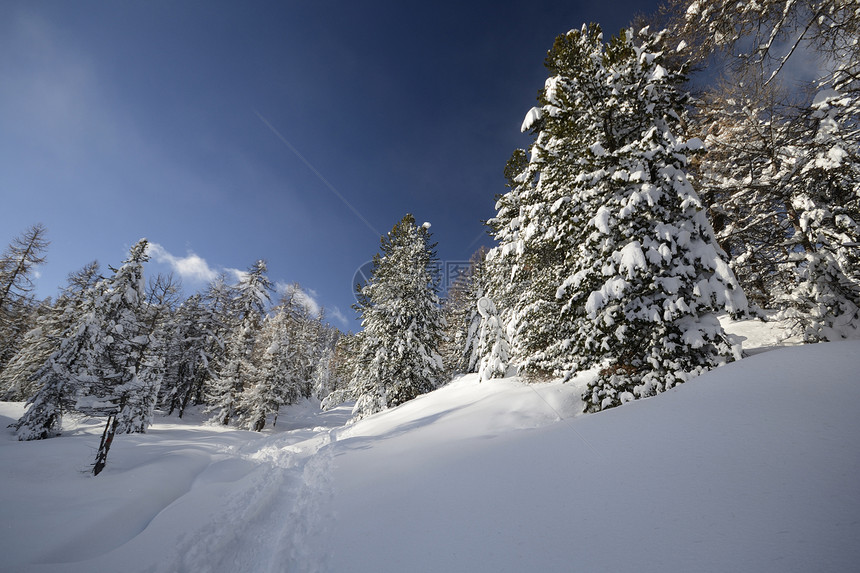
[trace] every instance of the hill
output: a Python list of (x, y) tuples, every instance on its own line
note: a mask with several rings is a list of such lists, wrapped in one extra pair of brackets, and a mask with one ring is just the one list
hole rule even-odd
[[(588, 374), (569, 384), (527, 385), (514, 378), (480, 384), (471, 374), (399, 407), (345, 427), (348, 406), (321, 413), (309, 403), (282, 414), (276, 431), (256, 433), (206, 425), (199, 420), (163, 418), (146, 434), (117, 437), (107, 468), (97, 479), (86, 473), (98, 443), (99, 423), (78, 419), (60, 439), (19, 443), (8, 429), (0, 443), (0, 499), (5, 525), (0, 541), (0, 570), (21, 572), (128, 571), (215, 571), (847, 571), (860, 564), (860, 441), (860, 341), (848, 341), (766, 351), (711, 372), (659, 396), (594, 415), (581, 415), (580, 393)], [(23, 403), (1, 403), (2, 426), (21, 414)], [(736, 329), (736, 333), (755, 344), (760, 331)]]

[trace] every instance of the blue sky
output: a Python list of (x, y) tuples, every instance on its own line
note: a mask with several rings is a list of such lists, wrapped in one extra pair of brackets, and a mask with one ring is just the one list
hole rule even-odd
[(268, 260), (270, 279), (281, 284), (299, 282), (314, 302), (327, 308), (332, 325), (356, 330), (351, 283), (356, 271), (378, 251), (380, 236), (408, 212), (431, 224), (441, 261), (464, 261), (482, 244), (491, 244), (481, 221), (494, 215), (494, 196), (504, 191), (503, 167), (512, 150), (530, 143), (518, 130), (546, 77), (542, 61), (555, 36), (589, 21), (600, 22), (606, 33), (615, 33), (639, 11), (652, 11), (657, 1), (433, 2), (172, 2), (6, 1), (0, 9), (0, 246), (34, 223), (45, 224), (51, 244), (37, 283), (39, 296), (54, 295), (69, 274), (95, 258), (105, 267), (118, 264), (141, 236), (156, 244), (148, 274), (172, 270), (182, 278), (187, 295), (201, 288), (214, 273), (246, 268), (259, 257)]

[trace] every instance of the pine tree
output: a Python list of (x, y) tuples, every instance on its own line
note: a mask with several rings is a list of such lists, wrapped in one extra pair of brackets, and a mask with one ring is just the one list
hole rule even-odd
[(825, 90), (817, 95), (810, 109), (811, 133), (807, 146), (795, 148), (798, 157), (800, 187), (791, 195), (791, 205), (798, 218), (798, 231), (790, 241), (795, 245), (798, 280), (797, 288), (785, 297), (790, 310), (784, 314), (795, 320), (806, 341), (832, 340), (860, 334), (860, 237), (860, 112), (860, 91), (854, 93)]
[(137, 373), (136, 388), (123, 399), (123, 405), (116, 417), (117, 430), (126, 433), (143, 433), (151, 423), (164, 377), (165, 363), (168, 341), (168, 326), (171, 322), (173, 311), (180, 297), (181, 285), (171, 275), (159, 275), (151, 279), (138, 315), (140, 334), (137, 338), (135, 369)]
[(258, 260), (242, 277), (235, 289), (236, 295), (232, 306), (235, 310), (238, 318), (226, 342), (223, 362), (219, 366), (216, 378), (211, 383), (208, 391), (210, 404), (208, 410), (216, 412), (213, 420), (227, 426), (237, 413), (246, 381), (254, 378), (257, 374), (254, 359), (254, 349), (266, 311), (266, 307), (270, 300), (271, 283), (266, 275), (267, 266), (264, 260)]
[(160, 380), (158, 371), (160, 364), (147, 361), (147, 351), (152, 343), (152, 309), (147, 305), (143, 265), (149, 258), (146, 252), (148, 241), (142, 238), (131, 250), (129, 256), (113, 276), (106, 280), (93, 305), (88, 333), (90, 337), (86, 344), (87, 359), (76, 377), (77, 391), (76, 410), (92, 415), (113, 415), (116, 419), (116, 431), (120, 433), (141, 433), (150, 425)]
[(321, 401), (344, 384), (336, 372), (336, 350), (343, 333), (338, 329), (328, 324), (323, 324), (321, 328), (317, 357), (312, 372), (312, 395)]
[(19, 342), (27, 331), (33, 327), (35, 305), (30, 293), (34, 287), (32, 276), (36, 266), (45, 262), (43, 254), (49, 244), (46, 238), (46, 229), (40, 223), (31, 227), (14, 239), (0, 256), (0, 373), (19, 349)]
[(539, 99), (541, 105), (528, 113), (523, 128), (536, 133), (527, 164), (518, 153), (507, 166), (511, 191), (499, 200), (499, 216), (490, 222), (500, 243), (488, 257), (494, 274), (491, 292), (507, 305), (502, 316), (514, 334), (512, 352), (519, 366), (529, 375), (565, 374), (600, 365), (602, 373), (584, 397), (589, 410), (598, 410), (660, 392), (700, 372), (731, 360), (734, 354), (714, 314), (720, 311), (741, 312), (747, 304), (727, 264), (721, 259), (701, 203), (687, 177), (688, 160), (701, 146), (701, 142), (680, 137), (688, 97), (680, 88), (684, 72), (670, 67), (661, 50), (663, 38), (644, 29), (637, 36), (627, 29), (606, 44), (598, 26), (594, 25), (558, 37), (545, 62), (551, 74)]
[(202, 400), (204, 386), (213, 377), (214, 349), (221, 346), (218, 336), (220, 325), (211, 309), (203, 303), (201, 295), (197, 294), (191, 296), (178, 308), (166, 330), (169, 339), (166, 346), (166, 367), (161, 403), (167, 410), (167, 415), (171, 415), (175, 410), (181, 419), (186, 408), (197, 400)]
[[(778, 308), (778, 298), (794, 289), (796, 276), (791, 260), (792, 252), (785, 239), (792, 236), (799, 222), (790, 200), (791, 188), (798, 179), (798, 166), (793, 153), (787, 153), (799, 139), (802, 120), (775, 87), (756, 86), (754, 77), (725, 82), (721, 91), (711, 91), (700, 104), (702, 111), (697, 118), (699, 130), (705, 141), (707, 153), (695, 159), (691, 166), (699, 184), (703, 201), (709, 206), (709, 213), (718, 243), (729, 257), (732, 268), (750, 300), (763, 309)], [(737, 85), (745, 88), (738, 93)]]
[(247, 379), (245, 391), (241, 395), (239, 407), (239, 426), (255, 431), (261, 431), (265, 426), (268, 417), (272, 417), (275, 426), (280, 407), (285, 404), (295, 403), (299, 398), (303, 384), (300, 375), (300, 367), (295, 338), (290, 331), (290, 317), (283, 304), (277, 307), (272, 314), (266, 317), (261, 328), (256, 354), (257, 369)]
[(312, 374), (313, 390), (313, 396), (317, 399), (321, 401), (328, 396), (340, 386), (334, 372), (333, 366), (335, 351), (335, 342), (331, 342), (323, 346)]
[(438, 294), (438, 277), (432, 272), (436, 257), (430, 240), (429, 223), (417, 227), (412, 215), (406, 215), (381, 241), (380, 253), (374, 256), (372, 276), (359, 292), (359, 303), (355, 306), (361, 316), (364, 330), (362, 345), (356, 367), (355, 382), (359, 391), (353, 414), (355, 420), (403, 403), (435, 388), (443, 369), (441, 358), (437, 352), (443, 325)]
[(309, 398), (313, 395), (314, 374), (319, 358), (324, 349), (325, 333), (323, 322), (324, 311), (316, 306), (300, 286), (296, 283), (286, 287), (282, 300), (282, 304), (287, 317), (287, 328), (293, 356), (292, 360), (296, 378), (299, 382), (299, 397)]
[(59, 347), (34, 376), (41, 390), (29, 401), (29, 408), (15, 426), (20, 440), (40, 439), (53, 436), (60, 431), (63, 411), (72, 410), (90, 415), (116, 418), (116, 425), (108, 424), (121, 433), (144, 431), (151, 421), (151, 405), (157, 392), (155, 379), (147, 371), (144, 354), (150, 339), (144, 320), (145, 312), (143, 264), (148, 258), (146, 254), (147, 240), (141, 239), (131, 250), (129, 257), (114, 275), (90, 290), (91, 299), (85, 306), (86, 311), (63, 339)]
[[(0, 320), (9, 320), (8, 311), (14, 300), (31, 291), (34, 287), (32, 280), (32, 272), (37, 265), (44, 263), (45, 259), (42, 253), (46, 250), (49, 243), (45, 237), (47, 231), (43, 225), (37, 224), (25, 231), (20, 237), (16, 237), (0, 257), (0, 314)], [(1, 328), (6, 323), (0, 323)]]
[[(509, 192), (497, 198), (497, 215), (487, 222), (498, 245), (485, 256), (488, 272), (487, 295), (496, 304), (509, 338), (519, 371), (529, 376), (540, 378), (559, 369), (567, 359), (566, 354), (556, 355), (546, 352), (554, 339), (565, 334), (566, 325), (560, 320), (561, 303), (556, 297), (557, 287), (565, 277), (563, 245), (554, 223), (558, 218), (559, 207), (567, 203), (566, 188), (568, 169), (563, 158), (574, 155), (573, 149), (581, 142), (575, 137), (563, 137), (552, 122), (545, 122), (541, 106), (529, 111), (521, 130), (535, 132), (535, 140), (528, 155), (524, 150), (516, 149), (506, 166), (505, 175)], [(554, 101), (558, 90), (547, 81), (548, 89), (538, 99), (551, 111), (557, 108)]]
[(470, 259), (469, 267), (460, 273), (448, 290), (447, 295), (443, 302), (442, 308), (445, 321), (444, 338), (440, 353), (446, 366), (446, 376), (458, 373), (477, 372), (477, 340), (481, 317), (477, 309), (477, 301), (485, 295), (487, 287), (486, 264), (485, 260), (487, 252), (486, 247), (481, 247)]
[(51, 299), (47, 299), (36, 308), (34, 325), (20, 337), (15, 353), (0, 372), (0, 386), (2, 399), (10, 401), (19, 401), (26, 400), (34, 395), (39, 389), (33, 385), (32, 377), (38, 369), (57, 348), (58, 342), (55, 333), (58, 326), (56, 322), (57, 314), (54, 310)]
[(20, 348), (4, 370), (0, 374), (0, 387), (5, 389), (4, 400), (27, 400), (35, 395), (40, 389), (35, 376), (38, 371), (58, 348), (63, 338), (68, 335), (85, 311), (87, 302), (92, 300), (93, 296), (91, 290), (99, 280), (99, 267), (97, 262), (93, 261), (78, 271), (69, 275), (67, 285), (53, 304), (49, 299), (39, 306), (35, 325), (23, 338)]
[(499, 317), (498, 312), (494, 304), (489, 298), (481, 297), (475, 305), (477, 309), (480, 319), (476, 340), (474, 355), (477, 359), (479, 377), (482, 382), (495, 378), (501, 378), (506, 375), (510, 361), (510, 347), (505, 330)]

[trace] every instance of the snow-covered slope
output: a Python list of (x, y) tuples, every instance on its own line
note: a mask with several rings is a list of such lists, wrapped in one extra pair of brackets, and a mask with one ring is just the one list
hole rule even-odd
[[(98, 444), (98, 427), (81, 422), (60, 439), (17, 443), (8, 429), (0, 445), (0, 501), (4, 530), (0, 538), (0, 571), (202, 571), (848, 571), (860, 564), (860, 342), (842, 342), (775, 350), (723, 367), (662, 395), (595, 415), (580, 416), (579, 392), (586, 379), (570, 384), (526, 385), (512, 379), (480, 383), (471, 375), (399, 407), (343, 428), (348, 408), (322, 413), (297, 408), (280, 416), (286, 426), (262, 435), (165, 418), (146, 435), (118, 436), (105, 471), (95, 479), (85, 472)], [(4, 426), (21, 412), (22, 404), (0, 404), (0, 421)], [(752, 330), (734, 333), (754, 340)]]
[[(404, 424), (366, 432), (373, 437), (336, 444), (334, 507), (339, 517), (330, 533), (333, 571), (848, 571), (860, 564), (860, 415), (860, 344), (848, 342), (773, 351), (722, 368), (658, 397), (606, 412), (515, 432), (504, 432), (502, 423), (488, 432), (487, 417), (499, 414), (499, 403), (430, 409), (418, 402), (403, 407), (422, 413), (418, 418), (399, 412)], [(504, 415), (523, 422), (514, 406)], [(534, 402), (535, 413), (548, 409)]]

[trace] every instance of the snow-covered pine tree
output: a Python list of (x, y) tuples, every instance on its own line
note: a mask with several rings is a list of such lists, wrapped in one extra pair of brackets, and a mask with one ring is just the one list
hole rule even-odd
[(151, 336), (154, 318), (146, 301), (146, 287), (143, 265), (148, 260), (146, 239), (141, 239), (131, 249), (128, 257), (112, 277), (106, 279), (93, 305), (94, 322), (87, 353), (91, 356), (76, 378), (77, 394), (76, 410), (93, 415), (115, 415), (116, 431), (120, 433), (143, 433), (151, 423), (160, 378), (160, 361), (149, 361), (147, 352), (152, 342)]
[(799, 181), (802, 185), (791, 195), (791, 206), (798, 219), (798, 229), (791, 241), (795, 246), (798, 281), (797, 288), (785, 297), (789, 308), (784, 315), (797, 320), (798, 328), (808, 342), (837, 339), (848, 336), (856, 337), (860, 330), (860, 88), (860, 80), (854, 80), (854, 89), (835, 90), (831, 88), (820, 91), (814, 100), (810, 110), (811, 131), (814, 135), (793, 150), (799, 155)]
[(12, 401), (24, 401), (35, 395), (39, 388), (34, 384), (33, 377), (37, 371), (57, 348), (61, 332), (57, 319), (59, 315), (51, 301), (47, 299), (36, 308), (35, 325), (21, 337), (17, 345), (17, 350), (5, 366), (0, 372), (0, 396), (3, 400)]
[[(505, 175), (509, 192), (497, 198), (497, 215), (487, 222), (498, 244), (485, 256), (488, 272), (487, 295), (496, 305), (508, 334), (516, 364), (521, 372), (531, 377), (540, 378), (571, 362), (567, 353), (547, 352), (558, 337), (565, 337), (567, 326), (560, 319), (561, 302), (555, 297), (558, 286), (565, 278), (563, 242), (556, 227), (559, 207), (569, 200), (565, 192), (570, 176), (567, 158), (574, 156), (574, 149), (582, 146), (579, 139), (560, 133), (557, 122), (544, 120), (544, 108), (554, 114), (557, 107), (553, 100), (560, 91), (548, 79), (546, 88), (539, 98), (543, 105), (532, 109), (525, 118), (521, 131), (535, 132), (535, 139), (529, 154), (519, 149), (515, 151), (505, 167)], [(576, 209), (576, 205), (569, 205), (570, 210)]]
[(16, 401), (24, 401), (34, 396), (40, 389), (35, 377), (36, 373), (59, 347), (60, 343), (85, 312), (86, 304), (94, 298), (90, 291), (100, 279), (98, 262), (94, 261), (68, 276), (67, 285), (53, 304), (49, 299), (40, 305), (35, 327), (25, 334), (21, 347), (7, 366), (0, 374), (0, 386), (5, 392), (2, 399)]
[(79, 367), (77, 361), (86, 362), (86, 357), (82, 354), (93, 315), (89, 313), (83, 317), (69, 336), (63, 339), (59, 347), (35, 373), (32, 378), (40, 390), (27, 401), (28, 408), (20, 419), (13, 425), (18, 439), (23, 441), (49, 438), (58, 435), (61, 431), (63, 414), (72, 408), (76, 390), (75, 375)]
[(499, 214), (490, 223), (499, 242), (488, 258), (493, 274), (490, 295), (503, 302), (503, 318), (513, 335), (512, 350), (516, 363), (528, 374), (565, 374), (599, 365), (602, 373), (585, 397), (588, 409), (598, 410), (665, 390), (694, 374), (732, 359), (733, 352), (714, 314), (722, 310), (741, 312), (747, 303), (726, 263), (721, 259), (701, 204), (686, 175), (687, 162), (702, 142), (680, 138), (687, 96), (680, 88), (684, 70), (672, 69), (661, 50), (661, 34), (625, 31), (605, 44), (599, 26), (591, 25), (558, 37), (545, 62), (551, 75), (539, 97), (540, 106), (530, 110), (522, 127), (536, 134), (528, 159), (518, 151), (507, 166), (510, 191), (498, 201)]
[[(703, 207), (687, 175), (689, 158), (701, 147), (701, 141), (679, 138), (688, 96), (679, 88), (684, 80), (683, 71), (664, 67), (661, 33), (624, 31), (603, 47), (583, 37), (594, 33), (584, 28), (557, 42), (549, 56), (576, 121), (585, 127), (587, 150), (578, 157), (575, 183), (570, 189), (570, 203), (583, 210), (572, 214), (569, 228), (575, 229), (566, 255), (570, 274), (556, 293), (565, 303), (561, 313), (575, 326), (574, 335), (557, 343), (577, 355), (577, 368), (601, 366), (602, 371), (585, 396), (587, 410), (599, 410), (660, 392), (734, 358), (734, 353), (715, 315), (719, 312), (739, 313), (746, 310), (746, 300), (734, 276), (718, 250)], [(578, 63), (584, 57), (599, 66), (586, 76), (581, 73)], [(581, 51), (582, 44), (599, 50)]]
[(287, 317), (287, 328), (293, 356), (292, 360), (296, 378), (299, 382), (299, 393), (297, 397), (310, 398), (313, 393), (314, 381), (314, 372), (323, 350), (325, 338), (325, 328), (323, 324), (324, 310), (318, 307), (298, 283), (286, 286), (282, 300), (282, 304)]
[(41, 389), (29, 402), (30, 407), (16, 424), (18, 438), (22, 440), (40, 439), (56, 435), (60, 430), (63, 411), (71, 409), (88, 414), (115, 416), (117, 420), (115, 432), (143, 432), (151, 420), (151, 404), (157, 391), (143, 361), (144, 351), (150, 339), (144, 321), (144, 292), (143, 263), (147, 260), (145, 239), (141, 239), (131, 250), (128, 258), (112, 277), (106, 279), (90, 290), (92, 298), (85, 306), (86, 311), (63, 339), (59, 347), (36, 374), (35, 379)]
[(261, 431), (265, 426), (268, 418), (272, 417), (272, 425), (276, 424), (279, 410), (282, 405), (297, 402), (301, 393), (303, 382), (300, 378), (300, 368), (296, 342), (290, 328), (291, 319), (284, 305), (280, 304), (263, 322), (258, 341), (255, 360), (257, 367), (246, 381), (246, 387), (240, 398), (239, 411), (239, 426), (255, 431)]
[(849, 111), (852, 97), (829, 89), (822, 90), (808, 111), (798, 104), (762, 105), (770, 100), (747, 87), (740, 93), (708, 98), (708, 153), (697, 163), (705, 196), (710, 204), (718, 239), (731, 255), (731, 263), (747, 293), (763, 308), (782, 309), (782, 317), (792, 321), (795, 332), (811, 342), (849, 334), (857, 320), (858, 286), (858, 250), (852, 246), (858, 239), (858, 161), (857, 112)]
[(236, 296), (232, 306), (237, 314), (237, 320), (226, 342), (223, 362), (219, 366), (216, 377), (211, 382), (208, 391), (208, 411), (216, 413), (212, 420), (227, 426), (236, 414), (241, 395), (244, 390), (246, 381), (256, 377), (256, 366), (254, 362), (254, 349), (270, 298), (271, 284), (266, 275), (267, 266), (264, 260), (257, 260), (241, 278), (235, 288)]
[(135, 367), (137, 374), (139, 389), (129, 395), (123, 407), (116, 417), (117, 431), (129, 433), (134, 432), (143, 433), (151, 423), (164, 378), (165, 363), (170, 334), (169, 329), (182, 285), (174, 279), (172, 274), (164, 275), (159, 274), (150, 281), (145, 293), (145, 299), (140, 309), (139, 316), (141, 333), (138, 346)]
[(199, 405), (203, 404), (210, 405), (211, 395), (210, 391), (217, 378), (219, 370), (227, 360), (226, 354), (227, 344), (239, 322), (240, 314), (236, 307), (238, 299), (236, 295), (236, 285), (228, 284), (226, 275), (222, 273), (210, 282), (203, 294), (201, 301), (212, 320), (210, 324), (212, 335), (206, 348), (208, 367), (203, 377), (203, 384), (196, 389), (193, 398), (194, 403)]
[(335, 341), (328, 343), (321, 347), (321, 351), (312, 374), (313, 392), (313, 396), (317, 399), (321, 401), (328, 396), (341, 385), (336, 377), (334, 370), (334, 360), (336, 337)]
[(487, 278), (485, 269), (486, 247), (482, 247), (470, 257), (469, 267), (460, 273), (449, 288), (442, 305), (443, 315), (445, 319), (444, 338), (440, 353), (445, 364), (447, 377), (456, 373), (465, 373), (477, 371), (478, 360), (477, 355), (477, 340), (481, 317), (477, 310), (476, 302), (485, 295)]
[(339, 379), (335, 370), (336, 366), (335, 355), (339, 341), (343, 334), (340, 330), (328, 324), (320, 324), (320, 333), (317, 354), (311, 375), (312, 389), (312, 395), (320, 401), (343, 385), (343, 381)]
[(175, 312), (170, 324), (166, 329), (168, 340), (165, 353), (166, 365), (162, 396), (160, 400), (168, 415), (176, 411), (181, 419), (186, 408), (196, 400), (202, 400), (204, 385), (213, 377), (212, 368), (214, 361), (214, 348), (221, 346), (217, 338), (221, 326), (211, 309), (203, 303), (201, 295), (195, 294), (188, 298)]
[(355, 306), (362, 318), (363, 338), (355, 375), (359, 395), (353, 411), (353, 420), (357, 420), (387, 408), (396, 406), (434, 389), (443, 370), (442, 360), (437, 351), (443, 325), (438, 292), (439, 276), (433, 272), (436, 256), (431, 243), (428, 222), (418, 227), (412, 215), (408, 213), (381, 241), (380, 253), (374, 256), (372, 276), (359, 291), (359, 303)]
[(20, 340), (34, 325), (36, 305), (30, 293), (34, 287), (32, 277), (35, 267), (43, 263), (45, 259), (43, 255), (49, 244), (46, 238), (46, 228), (42, 225), (37, 223), (15, 238), (0, 255), (0, 372), (4, 368), (8, 361), (12, 359), (19, 347)]
[(477, 359), (479, 377), (482, 382), (495, 378), (501, 378), (506, 375), (510, 361), (510, 347), (505, 330), (498, 315), (498, 312), (493, 302), (488, 297), (480, 297), (475, 305), (480, 319), (478, 330), (476, 336), (475, 350), (474, 355)]

